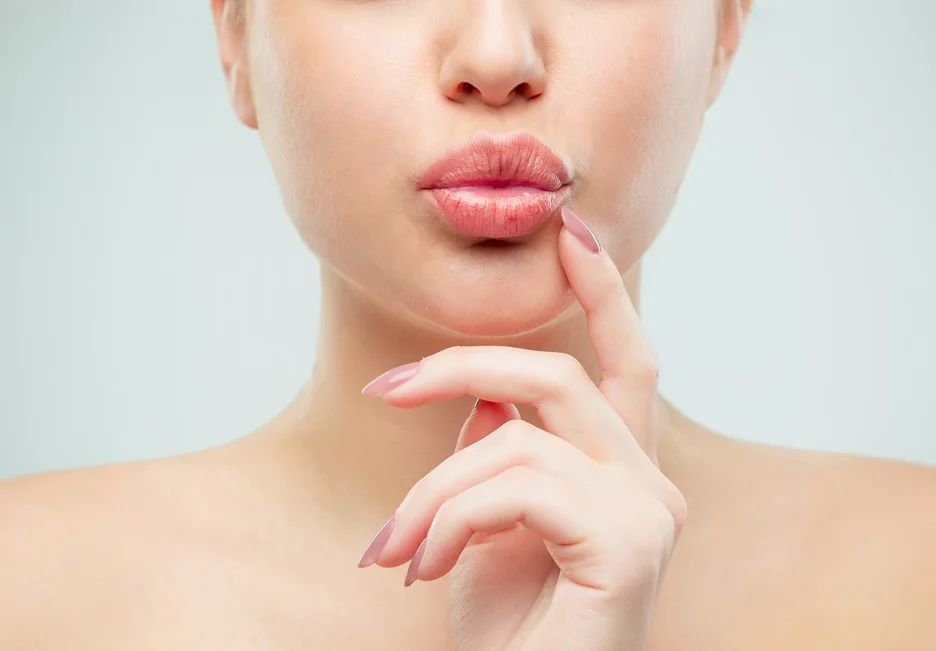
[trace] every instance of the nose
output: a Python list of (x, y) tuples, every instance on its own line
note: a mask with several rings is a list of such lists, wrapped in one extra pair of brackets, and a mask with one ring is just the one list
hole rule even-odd
[(461, 103), (476, 101), (494, 107), (503, 107), (519, 97), (529, 99), (542, 94), (545, 86), (545, 65), (536, 45), (535, 29), (520, 7), (521, 3), (504, 0), (483, 0), (458, 3), (454, 0), (446, 0), (450, 7), (460, 6), (464, 10), (451, 12), (455, 35), (452, 47), (443, 60), (440, 82), (443, 92), (448, 98)]

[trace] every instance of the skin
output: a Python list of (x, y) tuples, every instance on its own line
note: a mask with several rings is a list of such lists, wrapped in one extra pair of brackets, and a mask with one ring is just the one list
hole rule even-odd
[[(640, 261), (664, 225), (703, 124), (735, 58), (750, 5), (708, 0), (601, 1), (535, 0), (469, 1), (254, 0), (243, 6), (212, 0), (220, 58), (235, 115), (260, 134), (297, 233), (322, 263), (322, 317), (314, 372), (289, 405), (261, 428), (226, 445), (169, 458), (31, 475), (0, 483), (0, 636), (0, 649), (411, 649), (538, 648), (512, 632), (520, 619), (525, 639), (619, 649), (926, 649), (936, 637), (930, 606), (936, 593), (936, 470), (921, 465), (752, 444), (721, 435), (692, 420), (657, 392), (656, 364), (639, 324)], [(571, 208), (592, 228), (604, 251), (592, 257), (556, 218), (533, 235), (495, 249), (449, 232), (407, 179), (479, 129), (532, 131), (575, 163)], [(545, 529), (512, 547), (501, 532), (482, 534), (495, 552), (478, 563), (485, 545), (427, 544), (419, 581), (403, 588), (408, 562), (445, 502), (490, 479), (498, 462), (557, 478), (570, 502), (555, 505), (562, 525), (589, 531), (589, 553), (556, 559)], [(360, 394), (364, 385), (391, 367), (423, 359), (419, 380), (383, 397)], [(377, 564), (360, 570), (357, 561), (377, 530), (395, 512), (403, 524)], [(614, 593), (606, 611), (546, 577)], [(515, 578), (492, 593), (472, 580), (471, 563)], [(508, 490), (495, 491), (489, 508), (513, 493), (534, 500), (532, 473)], [(551, 610), (528, 598), (533, 588), (562, 597), (568, 608)], [(468, 512), (450, 509), (433, 540), (464, 525)], [(521, 420), (529, 438), (494, 439)], [(673, 538), (649, 536), (663, 522), (673, 526)], [(477, 395), (491, 401), (466, 419)], [(569, 639), (571, 611), (583, 628)]]

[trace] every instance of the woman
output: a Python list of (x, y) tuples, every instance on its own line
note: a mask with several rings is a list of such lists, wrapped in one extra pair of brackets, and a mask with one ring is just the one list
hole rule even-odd
[(177, 457), (22, 477), (0, 484), (0, 512), (7, 534), (0, 539), (0, 649), (354, 649), (564, 651), (706, 649), (936, 649), (931, 605), (936, 594), (936, 471), (919, 465), (777, 448), (732, 440), (695, 423), (657, 393), (657, 365), (638, 318), (640, 261), (665, 223), (709, 107), (720, 92), (741, 39), (750, 0), (575, 1), (571, 0), (212, 0), (219, 52), (235, 115), (262, 137), (291, 219), (307, 246), (322, 262), (322, 325), (314, 373), (290, 405), (262, 428), (229, 444)]

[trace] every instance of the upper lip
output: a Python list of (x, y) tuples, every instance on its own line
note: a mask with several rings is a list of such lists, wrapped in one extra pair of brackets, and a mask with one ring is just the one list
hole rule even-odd
[(513, 185), (525, 185), (548, 191), (554, 191), (571, 182), (573, 174), (571, 164), (535, 136), (526, 132), (503, 133), (481, 132), (465, 142), (451, 149), (416, 179), (417, 186), (422, 189), (480, 186), (495, 187)]

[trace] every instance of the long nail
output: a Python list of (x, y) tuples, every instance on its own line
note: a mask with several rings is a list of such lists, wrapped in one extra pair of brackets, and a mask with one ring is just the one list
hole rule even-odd
[(415, 553), (408, 568), (404, 583), (404, 587), (408, 587), (416, 580), (419, 566), (424, 555), (426, 543), (426, 539), (424, 539)]
[(383, 395), (413, 377), (416, 373), (422, 361), (418, 361), (402, 365), (391, 369), (383, 373), (366, 385), (362, 390), (362, 394), (369, 395)]
[(365, 549), (358, 563), (358, 568), (363, 568), (373, 564), (379, 556), (390, 537), (394, 526), (396, 513), (393, 515), (380, 529)]
[(563, 222), (573, 235), (592, 252), (597, 254), (601, 252), (601, 247), (597, 238), (590, 228), (567, 206), (563, 206), (561, 213)]

